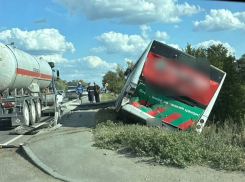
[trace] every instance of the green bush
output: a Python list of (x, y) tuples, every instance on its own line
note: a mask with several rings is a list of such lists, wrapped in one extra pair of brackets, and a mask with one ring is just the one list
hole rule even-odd
[(117, 98), (117, 94), (111, 93), (105, 93), (101, 94), (101, 101), (104, 101), (113, 100)]
[(115, 109), (112, 107), (108, 107), (110, 108), (103, 108), (98, 110), (95, 116), (95, 121), (96, 119), (97, 123), (100, 123), (105, 121), (109, 119), (110, 120), (116, 122), (116, 117), (117, 115)]
[(125, 148), (139, 156), (153, 157), (154, 161), (160, 164), (170, 165), (183, 168), (193, 164), (198, 164), (207, 165), (213, 168), (229, 170), (245, 170), (245, 158), (244, 154), (245, 150), (244, 146), (245, 142), (241, 138), (236, 140), (234, 138), (234, 134), (232, 134), (232, 130), (228, 126), (218, 129), (215, 127), (207, 129), (201, 134), (197, 134), (196, 132), (170, 132), (163, 129), (153, 128), (137, 125), (125, 125), (121, 123), (114, 123), (109, 120), (105, 123), (101, 123), (96, 126), (94, 133), (95, 146), (102, 148), (115, 150)]

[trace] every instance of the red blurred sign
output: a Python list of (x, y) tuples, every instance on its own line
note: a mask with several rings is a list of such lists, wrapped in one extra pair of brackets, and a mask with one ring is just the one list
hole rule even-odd
[(182, 96), (186, 96), (205, 105), (208, 105), (219, 85), (218, 83), (213, 81), (207, 76), (199, 72), (187, 65), (184, 65), (172, 59), (165, 58), (150, 52), (147, 57), (143, 70), (142, 75), (147, 79), (145, 80), (155, 84), (174, 91), (178, 95)]

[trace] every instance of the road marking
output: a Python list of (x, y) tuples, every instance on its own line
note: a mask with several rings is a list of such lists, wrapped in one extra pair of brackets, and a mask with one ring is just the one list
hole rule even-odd
[[(0, 144), (0, 146), (2, 146), (7, 145), (20, 138), (25, 135), (18, 135), (18, 136), (8, 141), (3, 144)], [(39, 124), (35, 126), (33, 127), (36, 128), (46, 123), (47, 122), (44, 122)], [(68, 102), (61, 105), (62, 106), (67, 104), (68, 106), (68, 103), (76, 101), (77, 99), (73, 100), (72, 100)], [(85, 96), (81, 97), (83, 98), (87, 97)]]
[(16, 137), (3, 144), (0, 144), (1, 145), (7, 145), (12, 142), (23, 136), (24, 135), (20, 135)]
[[(23, 136), (25, 135), (20, 135), (12, 139), (7, 142), (3, 143), (5, 144), (0, 144), (1, 145), (7, 145), (18, 139)], [(33, 127), (36, 128), (37, 128), (42, 125), (46, 123), (47, 122), (44, 122), (39, 124), (35, 126)]]

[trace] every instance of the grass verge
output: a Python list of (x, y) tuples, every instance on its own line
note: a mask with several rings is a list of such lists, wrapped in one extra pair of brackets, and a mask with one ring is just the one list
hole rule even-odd
[[(232, 129), (226, 125), (221, 129), (219, 129), (214, 126), (207, 128), (202, 134), (198, 134), (195, 132), (171, 132), (161, 129), (137, 125), (125, 125), (121, 123), (115, 123), (109, 120), (106, 122), (97, 124), (97, 125), (94, 131), (94, 136), (95, 146), (100, 148), (117, 150), (118, 149), (126, 149), (132, 152), (138, 156), (142, 156), (153, 157), (154, 161), (160, 164), (170, 165), (183, 168), (195, 164), (206, 165), (216, 169), (235, 170), (240, 170), (245, 171), (245, 140), (239, 135), (234, 133)], [(112, 109), (108, 109), (106, 113), (111, 114), (110, 118), (114, 121)], [(99, 110), (103, 113), (102, 116), (105, 115), (105, 111)]]
[(105, 93), (101, 94), (101, 101), (104, 101), (113, 100), (117, 98), (117, 95), (113, 93)]
[(114, 108), (112, 107), (108, 107), (110, 108), (103, 108), (98, 110), (95, 116), (95, 121), (96, 119), (97, 123), (101, 123), (107, 120), (110, 120), (116, 122), (116, 112)]

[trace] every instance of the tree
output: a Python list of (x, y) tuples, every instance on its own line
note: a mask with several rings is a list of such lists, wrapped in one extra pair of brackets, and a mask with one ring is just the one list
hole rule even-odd
[(245, 55), (244, 53), (241, 57), (241, 59), (240, 57), (237, 61), (236, 67), (237, 65), (239, 67), (239, 71), (242, 77), (244, 85), (245, 83)]
[[(213, 118), (215, 122), (219, 122), (223, 123), (228, 117), (232, 117), (235, 122), (239, 123), (241, 118), (245, 113), (245, 101), (244, 103), (245, 98), (244, 91), (245, 91), (242, 79), (240, 73), (236, 71), (235, 62), (236, 60), (234, 56), (228, 56), (228, 51), (222, 44), (216, 45), (212, 45), (204, 50), (203, 46), (196, 49), (192, 48), (189, 43), (184, 50), (185, 52), (198, 58), (206, 58), (209, 60), (210, 64), (226, 72), (226, 78), (222, 88), (214, 106), (211, 113), (210, 117)], [(241, 59), (243, 60), (243, 56)]]
[(228, 51), (227, 48), (226, 48), (221, 44), (217, 44), (219, 45), (212, 45), (208, 48), (206, 50), (206, 54), (208, 59), (212, 65), (222, 70), (223, 68), (224, 59), (227, 58)]
[(200, 58), (204, 58), (208, 57), (206, 55), (206, 51), (202, 46), (196, 49), (192, 47), (188, 42), (187, 45), (185, 49), (183, 49), (181, 50), (195, 57)]
[(127, 67), (128, 68), (132, 68), (134, 66), (134, 62), (129, 60), (126, 61)]
[(60, 80), (55, 79), (55, 86), (57, 90), (62, 90), (67, 91), (67, 81), (66, 80), (58, 79)]
[[(103, 77), (102, 83), (104, 86), (107, 82), (108, 84), (108, 85), (107, 89), (114, 93), (118, 94), (120, 93), (123, 86), (126, 80), (124, 73), (125, 71), (122, 66), (118, 64), (115, 70), (116, 71), (108, 71)], [(132, 68), (134, 64), (132, 61), (129, 61), (127, 62), (128, 68)]]
[(237, 124), (241, 121), (239, 120), (245, 113), (245, 106), (244, 99), (245, 101), (244, 92), (244, 88), (242, 84), (242, 80), (240, 74), (236, 70), (234, 65), (235, 57), (231, 56), (224, 58), (223, 60), (222, 67), (224, 72), (226, 72), (226, 78), (220, 93), (214, 106), (214, 107), (210, 117), (215, 116), (217, 120), (221, 122), (230, 117), (232, 117)]
[(70, 81), (67, 83), (69, 87), (70, 86), (77, 86), (80, 81), (81, 83), (81, 85), (84, 86), (88, 86), (88, 83), (81, 79), (79, 80), (74, 80)]

